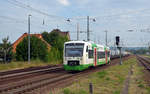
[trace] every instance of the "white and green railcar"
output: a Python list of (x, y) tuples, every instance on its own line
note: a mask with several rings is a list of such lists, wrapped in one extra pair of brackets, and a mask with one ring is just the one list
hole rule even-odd
[(91, 66), (96, 66), (109, 63), (110, 61), (110, 51), (109, 47), (108, 47), (101, 45), (90, 42), (80, 41), (68, 41), (70, 42), (65, 42), (64, 47), (64, 55), (63, 62), (64, 68), (65, 70), (76, 71), (80, 71), (86, 69)]

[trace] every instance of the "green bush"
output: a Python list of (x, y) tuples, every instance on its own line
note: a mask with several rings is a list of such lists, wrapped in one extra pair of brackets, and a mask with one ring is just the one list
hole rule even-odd
[(48, 54), (48, 61), (52, 62), (55, 61), (60, 61), (60, 54), (57, 48), (52, 47), (49, 53)]
[(72, 92), (67, 88), (63, 90), (63, 93), (66, 94), (70, 94)]
[[(48, 60), (51, 61), (62, 61), (63, 59), (63, 55), (64, 43), (69, 40), (67, 37), (68, 36), (63, 36), (58, 33), (58, 32), (62, 32), (58, 29), (54, 29), (53, 31), (49, 33), (48, 32), (44, 32), (43, 31), (42, 36), (46, 42), (47, 41), (52, 47), (51, 50), (48, 55)], [(57, 32), (52, 32), (55, 31)]]
[(144, 88), (144, 85), (143, 84), (139, 84), (138, 87), (143, 88)]
[(111, 79), (108, 77), (105, 79), (108, 81)]
[(9, 37), (4, 38), (2, 39), (2, 43), (0, 45), (0, 58), (3, 59), (4, 62), (9, 62), (13, 59), (14, 55), (12, 51), (11, 43), (9, 41)]
[(118, 90), (116, 91), (114, 91), (113, 94), (120, 94), (120, 91)]
[[(46, 44), (40, 39), (34, 36), (31, 36), (30, 39), (30, 56), (31, 60), (34, 60), (39, 59), (43, 61), (47, 61), (48, 57), (47, 58), (48, 54), (48, 49)], [(17, 45), (16, 50), (16, 60), (19, 61), (27, 61), (28, 59), (28, 37), (26, 37)]]
[(76, 94), (89, 94), (87, 91), (80, 89), (78, 93)]

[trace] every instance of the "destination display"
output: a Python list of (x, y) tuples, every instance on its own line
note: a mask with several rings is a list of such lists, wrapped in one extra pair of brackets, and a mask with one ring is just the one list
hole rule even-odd
[(72, 44), (66, 44), (66, 48), (83, 48), (84, 46), (85, 45), (81, 43), (77, 44), (78, 43), (74, 44), (70, 43)]
[(80, 46), (74, 45), (76, 46), (66, 46), (66, 48), (83, 48), (85, 46)]

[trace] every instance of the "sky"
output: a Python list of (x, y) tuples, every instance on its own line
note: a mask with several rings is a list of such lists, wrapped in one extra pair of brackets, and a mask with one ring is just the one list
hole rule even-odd
[[(150, 43), (150, 8), (149, 3), (150, 5), (150, 0), (0, 0), (0, 42), (2, 42), (2, 39), (8, 36), (11, 43), (15, 42), (23, 33), (28, 32), (28, 15), (31, 14), (31, 33), (40, 33), (44, 31), (51, 32), (52, 30), (57, 28), (63, 31), (68, 31), (70, 32), (71, 40), (76, 40), (77, 38), (77, 23), (79, 23), (79, 30), (84, 32), (79, 35), (80, 40), (86, 40), (87, 38), (87, 16), (91, 17), (89, 23), (90, 21), (89, 27), (91, 32), (90, 33), (90, 40), (100, 44), (105, 45), (105, 31), (108, 31), (108, 45), (110, 46), (114, 46), (115, 40), (115, 36), (120, 36), (121, 44), (122, 46), (131, 47), (147, 47)], [(67, 21), (67, 19), (70, 19), (70, 22)], [(93, 19), (97, 20), (94, 23)], [(131, 32), (128, 31), (133, 31)]]

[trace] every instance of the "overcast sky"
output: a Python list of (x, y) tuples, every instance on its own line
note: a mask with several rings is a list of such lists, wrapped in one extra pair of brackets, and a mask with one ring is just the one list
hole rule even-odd
[[(107, 30), (108, 32), (108, 41), (109, 46), (113, 46), (115, 41), (115, 36), (119, 35), (121, 38), (121, 42), (126, 46), (148, 46), (148, 42), (150, 42), (150, 4), (150, 0), (0, 0), (0, 43), (2, 39), (8, 36), (9, 36), (11, 43), (12, 43), (20, 37), (23, 33), (28, 32), (28, 22), (27, 24), (28, 15), (31, 14), (31, 33), (41, 33), (42, 31), (46, 31), (50, 32), (53, 29), (59, 28), (63, 31), (70, 31), (71, 38), (72, 40), (76, 40), (76, 24), (79, 23), (80, 30), (82, 31), (86, 31), (87, 29), (86, 20), (87, 22), (86, 17), (89, 16), (90, 18), (90, 31), (92, 31), (90, 34), (90, 38), (91, 40), (97, 42), (95, 43), (105, 44), (105, 32), (103, 31)], [(80, 36), (80, 40), (86, 40), (86, 33), (81, 33)], [(96, 22), (92, 22), (94, 21), (91, 19), (96, 19)], [(128, 32), (128, 30), (133, 30), (133, 32)], [(70, 22), (65, 21), (69, 18)]]

